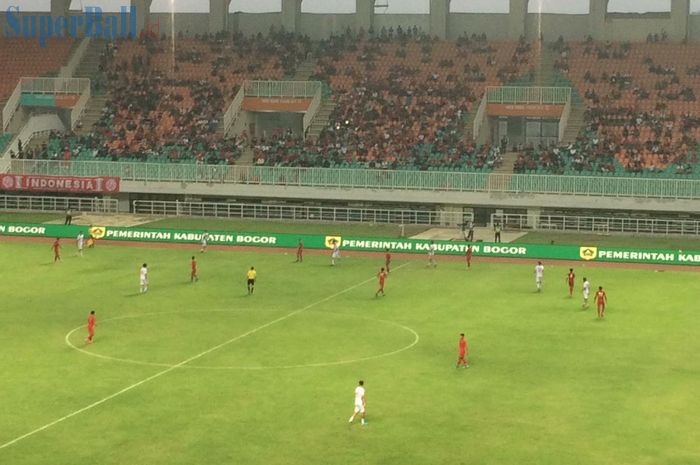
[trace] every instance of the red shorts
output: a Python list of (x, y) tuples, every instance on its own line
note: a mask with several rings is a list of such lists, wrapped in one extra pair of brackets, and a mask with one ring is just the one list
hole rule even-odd
[(94, 335), (95, 330), (93, 329), (95, 328), (90, 327), (88, 328), (88, 332), (90, 335)]
[(459, 356), (460, 358), (464, 358), (466, 354), (466, 352), (461, 352), (460, 350)]

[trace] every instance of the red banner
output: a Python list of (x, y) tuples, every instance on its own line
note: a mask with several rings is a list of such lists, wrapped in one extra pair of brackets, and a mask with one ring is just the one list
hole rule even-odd
[(0, 174), (0, 190), (11, 191), (59, 192), (84, 193), (108, 193), (106, 194), (118, 193), (120, 189), (120, 177), (85, 177), (63, 176), (50, 176), (7, 174)]

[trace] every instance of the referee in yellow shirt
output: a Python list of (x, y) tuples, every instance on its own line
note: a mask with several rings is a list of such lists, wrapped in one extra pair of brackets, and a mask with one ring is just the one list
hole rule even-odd
[(254, 291), (254, 287), (256, 279), (257, 273), (254, 268), (255, 267), (251, 267), (250, 270), (248, 270), (246, 274), (247, 278), (247, 283), (248, 295), (252, 295)]

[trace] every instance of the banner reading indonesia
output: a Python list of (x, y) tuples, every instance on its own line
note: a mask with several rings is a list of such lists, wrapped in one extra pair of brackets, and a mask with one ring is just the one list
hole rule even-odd
[(0, 174), (0, 190), (11, 191), (57, 192), (84, 193), (118, 193), (120, 188), (120, 177), (92, 177), (58, 176), (24, 175), (6, 174)]

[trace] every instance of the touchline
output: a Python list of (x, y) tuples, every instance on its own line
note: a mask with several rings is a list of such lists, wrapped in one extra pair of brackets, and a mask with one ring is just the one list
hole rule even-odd
[(47, 39), (68, 37), (73, 38), (84, 37), (109, 39), (126, 38), (136, 38), (137, 34), (136, 18), (137, 10), (134, 5), (121, 6), (118, 13), (110, 14), (104, 14), (101, 8), (97, 6), (88, 6), (80, 13), (67, 16), (54, 16), (47, 14), (22, 13), (19, 6), (9, 6), (5, 12), (6, 26), (4, 32), (6, 38), (38, 39), (40, 46), (44, 47)]

